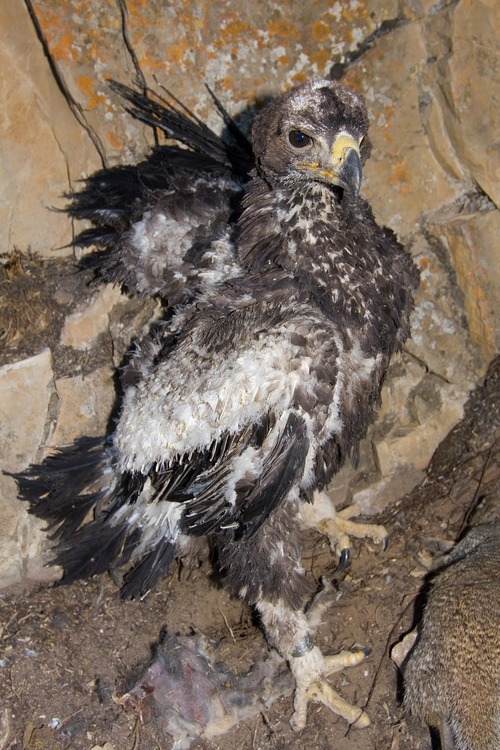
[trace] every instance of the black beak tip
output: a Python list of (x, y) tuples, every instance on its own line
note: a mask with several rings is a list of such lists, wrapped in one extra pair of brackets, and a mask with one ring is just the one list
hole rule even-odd
[(342, 179), (349, 188), (357, 195), (359, 192), (361, 184), (362, 174), (361, 161), (358, 153), (354, 148), (350, 148), (346, 154), (341, 170)]

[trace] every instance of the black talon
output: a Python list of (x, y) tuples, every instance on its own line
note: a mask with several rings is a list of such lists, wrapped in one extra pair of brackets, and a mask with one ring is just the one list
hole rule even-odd
[(344, 572), (348, 568), (350, 560), (350, 548), (344, 548), (341, 550), (339, 563), (335, 571), (336, 574)]
[(386, 551), (388, 547), (389, 541), (389, 537), (388, 535), (384, 537), (382, 541), (382, 547), (383, 551)]

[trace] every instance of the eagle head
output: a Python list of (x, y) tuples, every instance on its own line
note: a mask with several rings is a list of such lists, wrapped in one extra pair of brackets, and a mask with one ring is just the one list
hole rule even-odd
[(361, 168), (369, 155), (371, 147), (367, 134), (369, 124), (367, 110), (362, 98), (349, 89), (330, 80), (320, 80), (306, 83), (293, 88), (278, 100), (270, 104), (256, 117), (252, 130), (254, 149), (258, 173), (270, 184), (276, 186), (280, 184), (297, 185), (310, 180), (322, 182), (358, 193), (361, 181)]

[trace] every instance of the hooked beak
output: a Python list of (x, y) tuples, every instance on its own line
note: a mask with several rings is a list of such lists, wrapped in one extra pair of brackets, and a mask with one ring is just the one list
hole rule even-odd
[(326, 170), (316, 163), (305, 163), (300, 165), (302, 169), (312, 172), (321, 180), (351, 191), (356, 195), (359, 193), (362, 174), (359, 145), (353, 137), (345, 133), (340, 133), (335, 140)]

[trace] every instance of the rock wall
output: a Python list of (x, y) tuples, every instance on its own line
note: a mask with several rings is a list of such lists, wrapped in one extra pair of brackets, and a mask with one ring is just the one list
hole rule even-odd
[[(338, 503), (356, 500), (367, 513), (374, 513), (416, 484), (439, 442), (460, 418), (466, 395), (500, 345), (500, 265), (496, 260), (499, 231), (498, 72), (499, 5), (493, 0), (400, 0), (317, 0), (313, 3), (226, 0), (219, 3), (164, 0), (78, 0), (13, 0), (0, 7), (2, 75), (0, 209), (1, 255), (0, 340), (0, 452), (3, 468), (16, 472), (43, 456), (51, 446), (64, 444), (83, 434), (99, 434), (107, 429), (116, 401), (115, 373), (131, 340), (144, 332), (157, 312), (154, 301), (130, 300), (117, 289), (88, 287), (72, 270), (71, 221), (62, 213), (48, 209), (65, 205), (62, 194), (76, 188), (78, 179), (103, 165), (137, 160), (151, 144), (151, 133), (130, 118), (106, 84), (108, 77), (170, 90), (214, 128), (221, 128), (204, 85), (206, 81), (244, 128), (258, 106), (294, 82), (318, 75), (338, 78), (365, 95), (371, 118), (372, 157), (366, 167), (363, 188), (380, 221), (392, 227), (412, 251), (423, 273), (410, 342), (390, 370), (379, 418), (362, 446), (359, 468), (347, 467), (336, 477), (331, 490)], [(17, 497), (14, 480), (0, 477), (0, 585), (54, 574), (42, 568), (45, 537)]]

